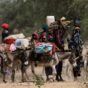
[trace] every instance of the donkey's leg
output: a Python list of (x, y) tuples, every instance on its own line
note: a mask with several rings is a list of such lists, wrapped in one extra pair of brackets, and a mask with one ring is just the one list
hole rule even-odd
[(22, 78), (22, 82), (25, 82), (26, 81), (25, 76), (25, 69), (23, 63), (21, 66), (21, 70)]
[(27, 72), (26, 70), (25, 75), (27, 80), (29, 81), (29, 77), (27, 73)]
[(6, 82), (6, 71), (5, 73), (6, 66), (4, 60), (4, 59), (0, 54), (1, 63), (1, 67), (2, 79), (5, 84)]
[(11, 78), (13, 83), (15, 80), (15, 69), (12, 69), (12, 73)]
[(86, 81), (88, 77), (88, 63), (87, 59), (85, 60), (84, 61), (84, 67), (83, 68), (85, 76), (84, 75)]
[(45, 71), (46, 77), (46, 81), (49, 81), (49, 71), (50, 73), (49, 68), (48, 66), (45, 66)]
[(29, 81), (29, 77), (27, 73), (27, 69), (23, 70), (21, 70), (22, 76), (22, 82), (24, 82)]
[(56, 73), (56, 66), (59, 62), (59, 59), (57, 53), (54, 53), (52, 57), (53, 58), (51, 68), (52, 66), (53, 74), (54, 76)]
[(27, 71), (27, 67), (25, 65), (24, 69), (25, 67), (24, 72), (25, 76), (28, 81), (29, 81), (29, 77)]
[(1, 69), (3, 77), (3, 82), (6, 83), (7, 82), (6, 79), (6, 75), (5, 68), (3, 67), (1, 67)]
[(77, 68), (75, 67), (73, 67), (73, 71), (74, 81), (78, 80), (77, 79)]
[(35, 73), (35, 68), (34, 70), (35, 66), (34, 62), (31, 62), (31, 70), (34, 75)]
[(15, 61), (13, 61), (12, 66), (12, 72), (11, 79), (13, 83), (15, 80), (15, 65), (16, 65)]
[(22, 75), (22, 80), (20, 81), (25, 82), (26, 81), (24, 76), (24, 72), (21, 71)]
[(63, 81), (63, 79), (61, 75), (62, 75), (62, 69), (63, 61), (59, 61), (59, 62), (56, 66), (56, 72), (57, 70), (56, 79), (58, 81)]
[(6, 79), (6, 74), (7, 73), (3, 72), (3, 82), (6, 83), (7, 82)]
[(7, 82), (6, 79), (6, 74), (5, 69), (6, 71), (6, 67), (3, 62), (1, 65), (1, 70), (3, 78), (3, 82), (6, 83)]

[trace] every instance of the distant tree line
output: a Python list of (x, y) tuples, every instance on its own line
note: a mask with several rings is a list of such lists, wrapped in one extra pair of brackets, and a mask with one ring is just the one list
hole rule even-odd
[(62, 18), (60, 17), (64, 16), (69, 19), (73, 20), (75, 17), (79, 17), (81, 20), (81, 26), (83, 33), (84, 38), (87, 38), (88, 28), (88, 0), (3, 0), (3, 3), (2, 0), (0, 0), (0, 18), (4, 18), (3, 19), (0, 23), (5, 22), (9, 22), (12, 28), (16, 27), (22, 29), (26, 29), (30, 28), (29, 32), (32, 28), (40, 28), (43, 23), (45, 23), (45, 20), (47, 15), (53, 15), (57, 18), (56, 19)]

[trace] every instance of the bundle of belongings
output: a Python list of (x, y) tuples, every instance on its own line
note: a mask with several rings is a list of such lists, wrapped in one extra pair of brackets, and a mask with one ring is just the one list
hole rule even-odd
[[(66, 32), (65, 27), (64, 29), (63, 25), (68, 26), (66, 25), (70, 24), (70, 21), (67, 21), (65, 17), (63, 17), (60, 19), (56, 21), (54, 16), (47, 16), (46, 20), (46, 24), (42, 26), (44, 27), (42, 27), (43, 31), (40, 33), (34, 33), (32, 37), (33, 37), (34, 41), (38, 43), (35, 43), (34, 51), (36, 52), (33, 52), (39, 55), (38, 58), (39, 58), (41, 53), (42, 54), (51, 53), (49, 55), (49, 57), (53, 58), (51, 57), (54, 56), (55, 52), (59, 49), (62, 51), (64, 51), (64, 36)], [(44, 55), (41, 55), (41, 57), (42, 56)]]
[(37, 43), (35, 46), (35, 52), (38, 53), (46, 53), (52, 50), (52, 44), (48, 43)]
[(17, 39), (15, 42), (15, 44), (16, 48), (27, 48), (29, 45), (29, 40), (24, 38), (25, 39)]
[(15, 40), (21, 38), (25, 38), (25, 37), (23, 33), (19, 34), (11, 35), (5, 38), (4, 40), (6, 44), (10, 44), (14, 43)]
[(35, 60), (34, 58), (35, 61), (47, 62), (51, 61), (52, 57), (52, 55), (49, 55), (52, 53), (53, 45), (51, 43), (39, 42), (35, 44), (34, 53), (35, 58), (34, 56)]
[(12, 51), (14, 51), (19, 48), (20, 49), (28, 48), (29, 46), (29, 39), (25, 38), (24, 34), (20, 33), (22, 34), (19, 34), (11, 35), (5, 38), (5, 43), (9, 46), (9, 50)]
[[(72, 22), (68, 20), (65, 17), (61, 17), (61, 19), (55, 21), (55, 20), (52, 23), (51, 21), (48, 21), (51, 22), (50, 25), (48, 25), (50, 29), (60, 29), (62, 25), (64, 28), (67, 27)], [(52, 20), (48, 18), (47, 20)], [(54, 18), (55, 19), (55, 18)]]

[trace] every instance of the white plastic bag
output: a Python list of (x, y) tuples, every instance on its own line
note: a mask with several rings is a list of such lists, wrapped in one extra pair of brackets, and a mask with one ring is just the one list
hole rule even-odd
[(55, 22), (55, 17), (53, 16), (47, 16), (46, 18), (46, 22), (49, 27), (51, 23)]
[(22, 48), (23, 47), (27, 48), (29, 45), (29, 40), (27, 39), (17, 39), (15, 42), (15, 46), (18, 48)]

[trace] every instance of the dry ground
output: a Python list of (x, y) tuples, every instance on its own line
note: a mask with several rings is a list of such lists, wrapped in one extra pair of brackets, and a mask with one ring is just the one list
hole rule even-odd
[[(49, 82), (45, 83), (42, 87), (41, 85), (41, 88), (88, 88), (87, 80), (86, 82), (83, 74), (81, 77), (79, 77), (77, 81), (73, 81), (73, 78), (71, 76), (67, 76), (64, 72), (66, 71), (64, 69), (63, 72), (63, 76), (66, 81), (62, 82)], [(10, 76), (7, 77), (7, 79), (8, 83), (3, 83), (1, 77), (0, 80), (0, 88), (37, 88), (37, 86), (34, 86), (36, 85), (31, 82), (20, 83), (21, 79), (21, 74), (19, 70), (16, 74), (16, 78), (15, 83), (11, 83)], [(36, 73), (39, 74), (41, 74), (44, 76), (45, 79), (45, 77), (44, 74), (42, 74), (42, 69), (41, 67), (37, 67), (36, 69)], [(33, 76), (30, 70), (30, 68), (29, 66), (28, 72), (30, 80), (32, 80), (32, 76)], [(81, 73), (84, 74), (84, 71)]]
[[(47, 83), (40, 88), (88, 88), (88, 85), (83, 83), (75, 82), (62, 82), (64, 83), (58, 82), (60, 83), (54, 82), (56, 83)], [(37, 88), (37, 86), (36, 86), (32, 83), (6, 83), (8, 84), (1, 83), (0, 86), (0, 88)]]

